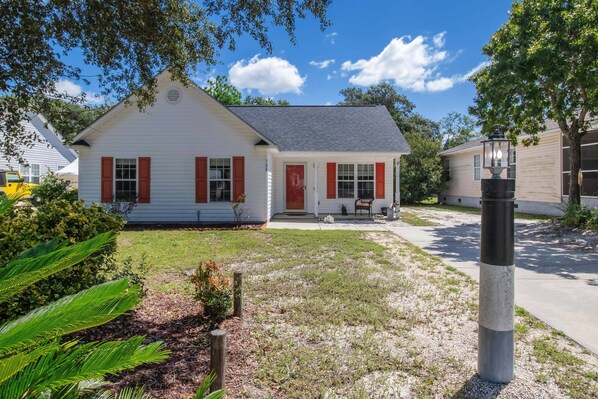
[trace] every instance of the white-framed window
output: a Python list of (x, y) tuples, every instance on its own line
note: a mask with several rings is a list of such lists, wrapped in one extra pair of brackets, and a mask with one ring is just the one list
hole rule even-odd
[[(587, 197), (598, 197), (598, 131), (590, 131), (581, 138), (581, 170), (583, 178), (581, 188), (581, 195)], [(570, 172), (569, 142), (566, 137), (563, 137), (563, 177), (562, 182), (563, 190), (562, 195), (568, 195), (570, 179)]]
[(355, 168), (353, 164), (337, 164), (337, 198), (354, 198), (355, 194)]
[(375, 177), (375, 171), (374, 164), (337, 164), (337, 198), (351, 198), (374, 197)]
[(509, 162), (510, 162), (509, 166), (510, 166), (507, 171), (507, 178), (512, 179), (516, 179), (517, 163), (517, 153), (515, 148), (510, 148)]
[(232, 181), (232, 165), (231, 158), (209, 158), (209, 176), (210, 202), (230, 202), (232, 197), (231, 193)]
[(481, 158), (480, 154), (475, 154), (474, 157), (474, 163), (473, 168), (474, 176), (474, 180), (480, 180), (481, 178)]
[(24, 181), (29, 183), (40, 184), (40, 164), (31, 164), (29, 165), (20, 165), (20, 174), (24, 177)]
[(115, 176), (114, 180), (115, 188), (115, 197), (117, 200), (130, 201), (135, 201), (137, 198), (137, 158), (117, 158), (115, 161)]
[(374, 197), (374, 178), (375, 174), (374, 169), (374, 164), (357, 164), (357, 186), (358, 184), (357, 197), (359, 198)]
[(451, 160), (448, 158), (444, 158), (442, 163), (443, 169), (444, 180), (448, 182), (451, 178)]

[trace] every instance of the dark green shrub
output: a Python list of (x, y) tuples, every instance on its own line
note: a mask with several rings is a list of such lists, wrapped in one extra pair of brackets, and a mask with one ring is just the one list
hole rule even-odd
[(50, 173), (44, 178), (43, 182), (32, 189), (32, 196), (34, 205), (40, 205), (58, 199), (64, 199), (70, 202), (78, 200), (78, 191), (70, 188), (70, 183), (64, 180), (57, 178), (54, 174)]
[[(13, 209), (0, 217), (0, 264), (4, 264), (27, 249), (55, 238), (71, 244), (87, 240), (99, 234), (110, 231), (117, 232), (123, 228), (124, 223), (120, 217), (109, 214), (107, 210), (97, 204), (87, 208), (82, 201), (71, 201), (67, 199), (51, 199), (52, 195), (47, 195), (36, 208), (28, 204)], [(0, 307), (0, 321), (6, 321), (64, 296), (73, 294), (107, 280), (110, 273), (116, 270), (114, 255), (116, 251), (116, 242), (112, 243), (72, 268), (56, 274), (50, 278), (39, 282), (16, 295)]]
[(598, 209), (591, 209), (583, 205), (572, 204), (566, 207), (564, 214), (560, 220), (562, 226), (573, 228), (580, 228), (598, 230)]

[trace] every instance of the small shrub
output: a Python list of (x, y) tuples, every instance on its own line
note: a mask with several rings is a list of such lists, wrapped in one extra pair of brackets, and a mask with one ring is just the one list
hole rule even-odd
[(35, 186), (32, 190), (32, 195), (31, 195), (33, 204), (37, 206), (56, 200), (63, 199), (72, 202), (78, 200), (78, 192), (76, 189), (72, 189), (70, 183), (64, 180), (57, 178), (53, 173), (49, 173), (40, 184)]
[(230, 278), (222, 274), (221, 267), (212, 261), (201, 262), (191, 277), (191, 282), (195, 289), (194, 299), (200, 302), (204, 306), (203, 315), (213, 323), (211, 324), (217, 324), (224, 320), (228, 314), (232, 306), (232, 291)]
[(571, 204), (566, 207), (563, 217), (560, 219), (561, 225), (571, 228), (580, 228), (598, 230), (598, 209), (591, 209), (583, 205)]
[(247, 193), (245, 192), (240, 195), (231, 205), (233, 212), (236, 224), (240, 226), (244, 222), (249, 218), (250, 214), (249, 209), (245, 206), (245, 202), (247, 197)]
[(120, 217), (124, 220), (127, 221), (130, 214), (134, 209), (137, 205), (137, 198), (131, 199), (120, 199), (114, 196), (112, 202), (107, 207), (108, 212), (113, 215), (116, 215)]
[(122, 264), (117, 265), (111, 273), (109, 273), (109, 278), (112, 280), (117, 280), (125, 278), (134, 286), (139, 287), (140, 295), (144, 297), (146, 293), (145, 288), (145, 280), (149, 267), (146, 254), (143, 253), (138, 264), (135, 263), (130, 255), (124, 260)]

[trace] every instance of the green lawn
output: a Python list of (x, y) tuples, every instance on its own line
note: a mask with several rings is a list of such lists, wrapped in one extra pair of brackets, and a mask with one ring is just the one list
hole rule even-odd
[[(455, 396), (474, 373), (477, 338), (477, 284), (468, 277), (434, 257), (389, 233), (380, 232), (275, 230), (253, 231), (216, 231), (150, 230), (124, 232), (118, 237), (120, 262), (130, 257), (135, 265), (144, 259), (149, 267), (147, 289), (176, 297), (192, 293), (187, 274), (199, 261), (212, 259), (223, 263), (227, 271), (239, 270), (244, 272), (244, 298), (247, 315), (245, 322), (254, 343), (253, 357), (234, 364), (234, 369), (248, 374), (246, 382), (264, 398), (372, 398), (374, 386), (377, 397), (390, 397), (398, 385), (411, 397), (432, 398)], [(554, 334), (545, 324), (533, 322), (533, 316), (518, 313), (518, 350), (531, 355), (517, 360), (519, 369), (530, 369), (533, 362), (542, 365), (537, 377), (581, 398), (592, 398), (590, 393), (598, 384), (595, 374), (576, 344)], [(571, 357), (561, 361), (563, 351), (570, 352)], [(231, 397), (246, 397), (236, 390)]]

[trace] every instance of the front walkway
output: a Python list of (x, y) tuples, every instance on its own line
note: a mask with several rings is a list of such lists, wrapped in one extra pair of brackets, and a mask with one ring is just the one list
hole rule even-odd
[[(537, 317), (594, 352), (598, 354), (598, 253), (596, 248), (590, 248), (547, 235), (543, 235), (538, 222), (517, 220), (515, 291), (515, 302)], [(441, 258), (448, 264), (464, 272), (477, 280), (479, 276), (478, 270), (480, 233), (479, 216), (446, 212), (446, 218), (453, 221), (440, 226), (428, 227), (415, 227), (399, 221), (389, 222), (382, 220), (373, 220), (366, 223), (362, 221), (344, 221), (333, 224), (325, 224), (316, 220), (296, 222), (292, 221), (273, 221), (269, 223), (268, 228), (291, 228), (316, 230), (321, 229), (384, 230), (393, 232), (430, 253)]]

